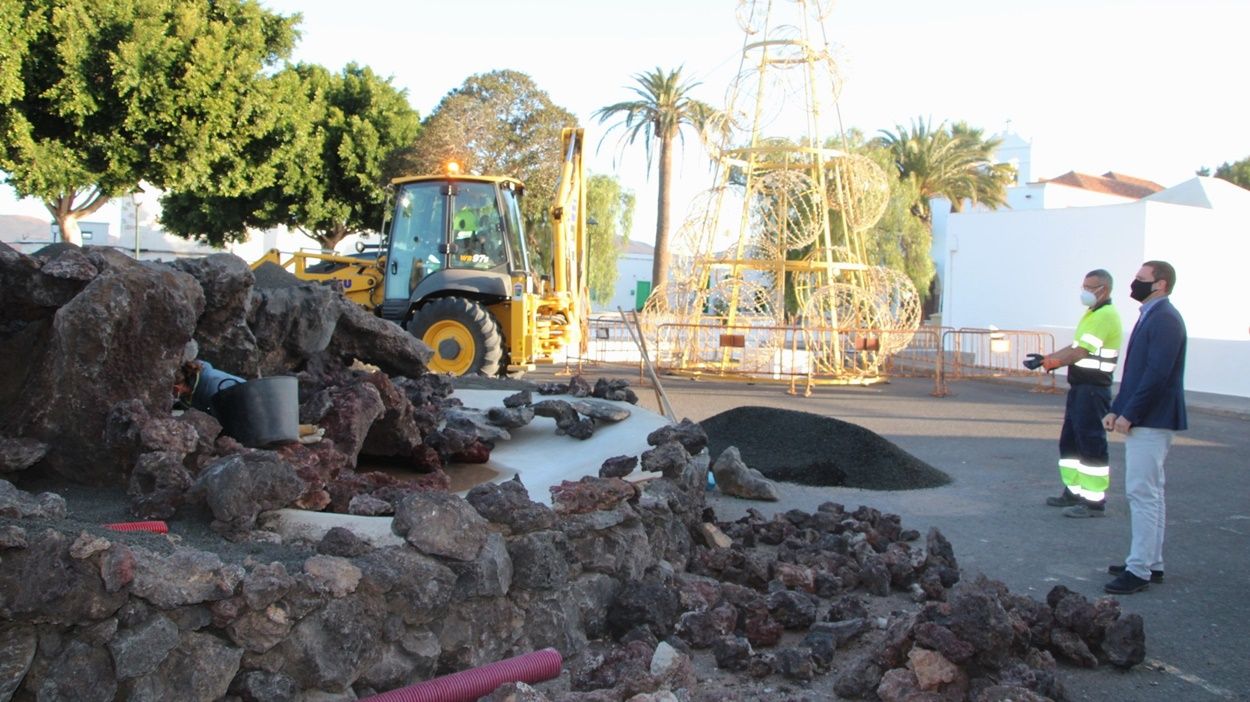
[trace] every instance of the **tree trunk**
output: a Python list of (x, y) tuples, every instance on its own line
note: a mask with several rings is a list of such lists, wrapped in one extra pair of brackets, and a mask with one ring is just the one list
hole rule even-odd
[(659, 141), (660, 150), (658, 174), (657, 222), (653, 257), (652, 294), (664, 287), (668, 277), (670, 255), (669, 248), (672, 167), (672, 144), (675, 134), (668, 133), (661, 135)]
[(329, 254), (334, 253), (337, 246), (349, 233), (348, 228), (343, 224), (336, 224), (330, 229), (316, 233), (313, 237), (320, 245), (323, 253)]
[(45, 206), (56, 222), (60, 230), (62, 242), (69, 243), (79, 246), (83, 245), (79, 220), (93, 213), (110, 199), (96, 190), (88, 198), (86, 204), (75, 209), (74, 200), (79, 196), (77, 192), (62, 195), (55, 199), (43, 201)]
[(56, 222), (60, 231), (60, 238), (62, 242), (82, 246), (83, 242), (81, 234), (81, 229), (78, 223), (78, 216), (73, 213), (59, 213), (56, 215)]

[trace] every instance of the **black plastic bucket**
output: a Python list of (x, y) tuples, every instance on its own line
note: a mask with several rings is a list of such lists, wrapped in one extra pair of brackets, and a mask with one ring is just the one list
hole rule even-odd
[(298, 382), (295, 376), (273, 376), (252, 380), (225, 388), (212, 397), (216, 416), (222, 424), (225, 433), (246, 446), (256, 448), (297, 441), (299, 437), (299, 427)]

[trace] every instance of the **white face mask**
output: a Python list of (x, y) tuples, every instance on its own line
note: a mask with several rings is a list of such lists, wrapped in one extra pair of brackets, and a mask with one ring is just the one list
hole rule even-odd
[(1097, 298), (1096, 294), (1087, 290), (1081, 290), (1080, 296), (1081, 304), (1087, 307), (1092, 307), (1097, 302)]

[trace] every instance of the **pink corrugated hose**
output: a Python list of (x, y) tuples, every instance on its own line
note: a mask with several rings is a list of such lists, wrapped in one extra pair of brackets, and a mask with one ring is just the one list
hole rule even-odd
[(104, 527), (111, 530), (121, 532), (147, 532), (161, 534), (168, 533), (168, 528), (166, 522), (157, 520), (151, 521), (143, 521), (105, 524)]
[(504, 684), (511, 682), (537, 683), (558, 677), (562, 667), (562, 658), (559, 652), (551, 647), (472, 669), (425, 681), (370, 697), (361, 700), (371, 702), (473, 702)]

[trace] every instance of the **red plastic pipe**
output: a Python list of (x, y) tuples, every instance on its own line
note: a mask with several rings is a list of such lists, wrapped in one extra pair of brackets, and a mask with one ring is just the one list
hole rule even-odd
[(143, 521), (105, 524), (104, 527), (111, 530), (121, 532), (147, 532), (161, 534), (168, 533), (168, 528), (166, 522), (157, 520), (152, 521)]
[(362, 699), (371, 702), (472, 702), (490, 693), (500, 686), (510, 682), (536, 683), (558, 677), (562, 667), (562, 658), (559, 652), (551, 647), (519, 656), (422, 682)]

